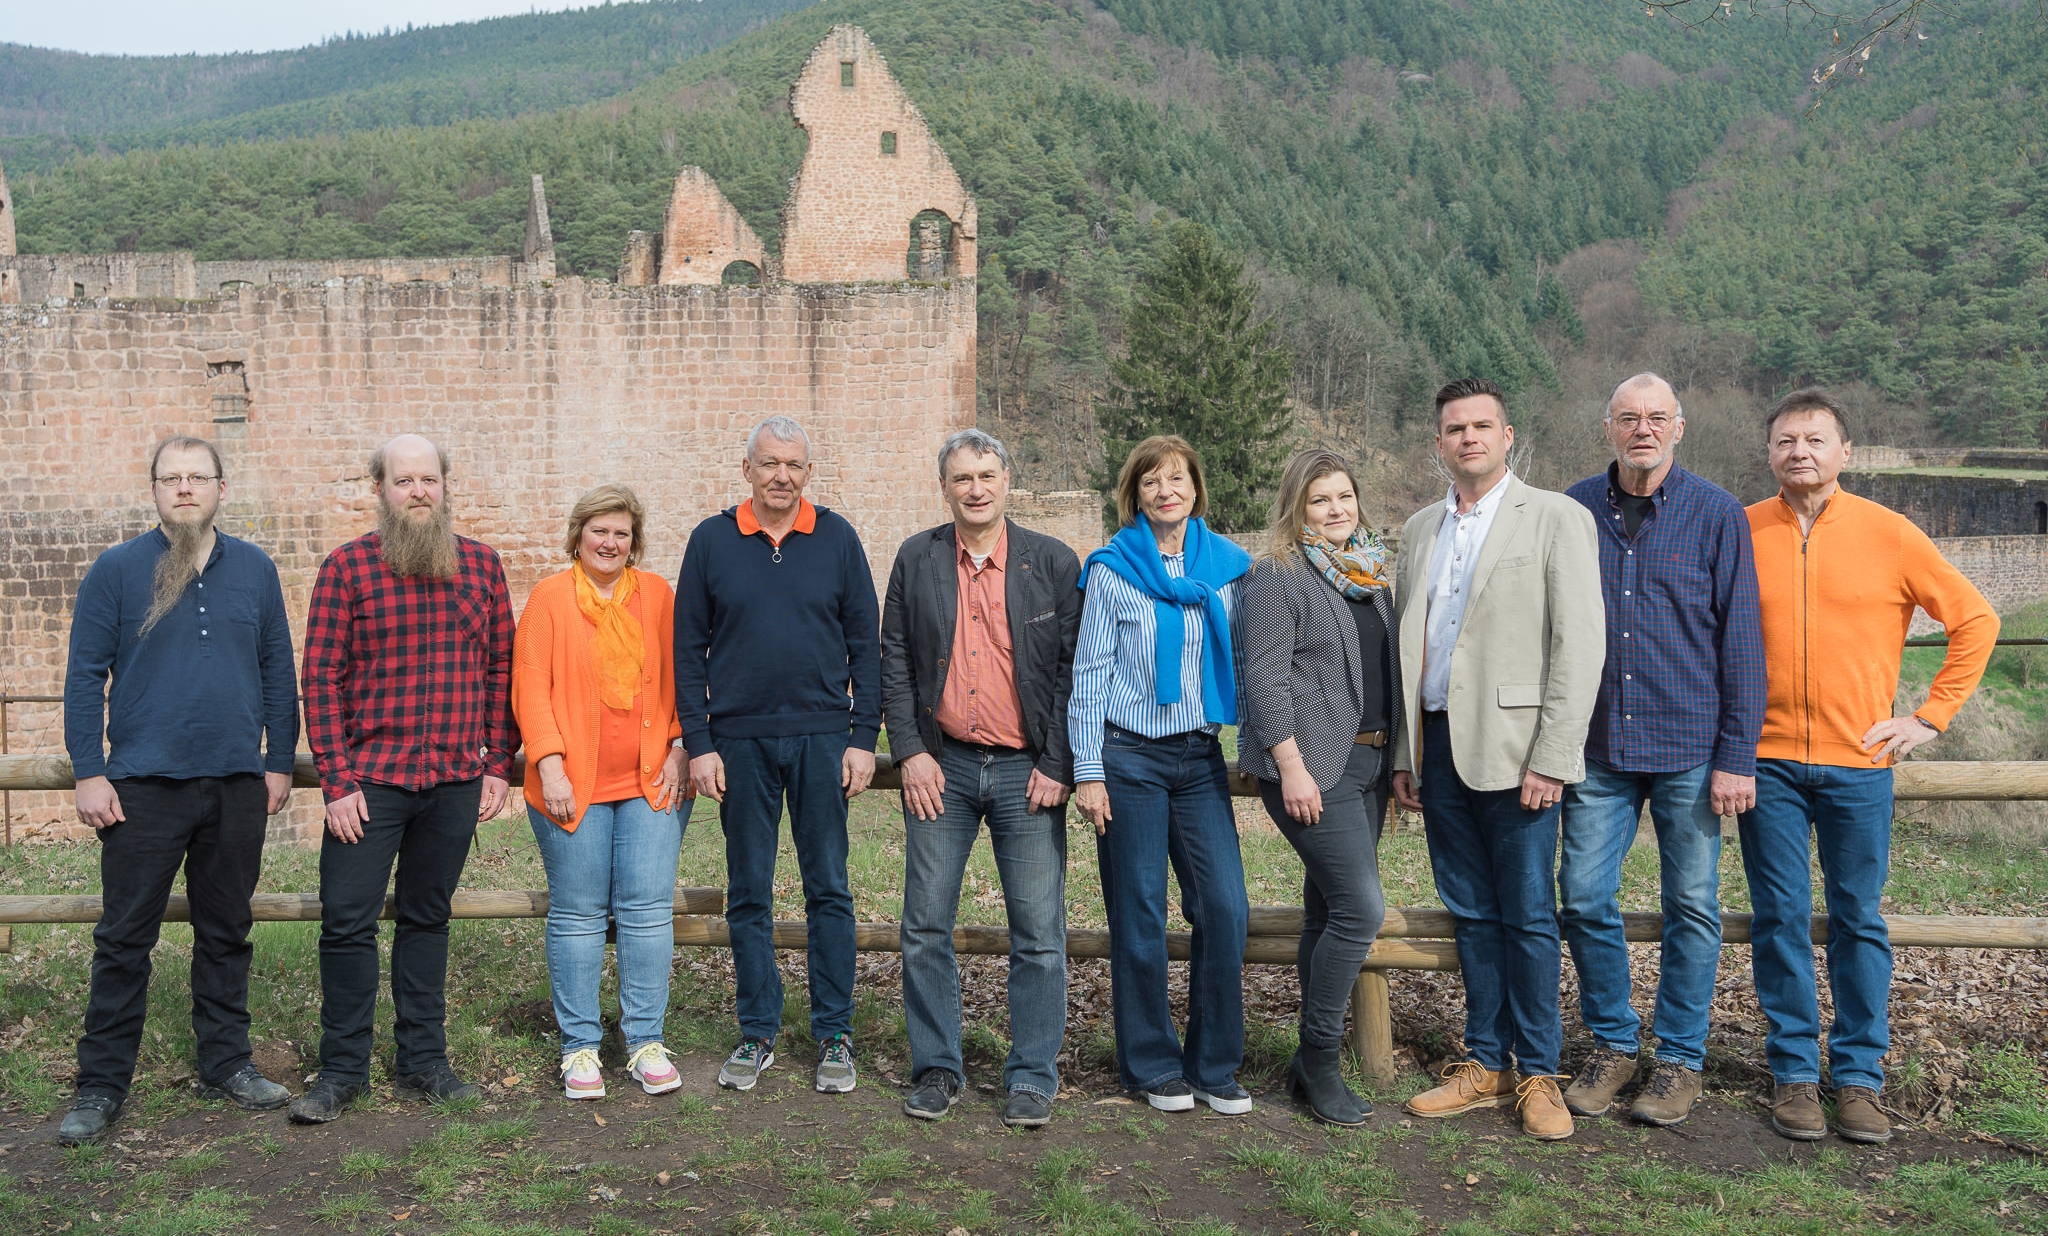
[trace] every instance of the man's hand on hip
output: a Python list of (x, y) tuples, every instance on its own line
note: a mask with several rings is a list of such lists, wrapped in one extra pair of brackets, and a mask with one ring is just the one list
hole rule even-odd
[(330, 833), (339, 841), (350, 844), (358, 842), (363, 836), (363, 826), (369, 818), (365, 796), (360, 790), (326, 804), (326, 825)]
[(921, 821), (937, 820), (944, 811), (943, 799), (945, 784), (943, 772), (936, 759), (927, 752), (920, 752), (907, 757), (897, 765), (901, 778), (905, 804), (910, 813)]
[(1895, 759), (1902, 759), (1919, 745), (1937, 736), (1940, 733), (1915, 715), (1889, 718), (1871, 727), (1862, 738), (1862, 746), (1866, 752), (1875, 750), (1872, 760), (1873, 764), (1884, 765)]
[(1561, 781), (1528, 769), (1525, 774), (1521, 792), (1520, 803), (1525, 810), (1540, 811), (1556, 805), (1561, 801), (1564, 785)]
[(845, 751), (842, 761), (842, 785), (845, 791), (845, 797), (849, 800), (865, 791), (873, 779), (876, 765), (876, 757), (874, 752), (850, 746)]
[(1756, 804), (1756, 777), (1727, 773), (1715, 768), (1710, 776), (1710, 797), (1713, 810), (1717, 816), (1737, 815), (1752, 810)]

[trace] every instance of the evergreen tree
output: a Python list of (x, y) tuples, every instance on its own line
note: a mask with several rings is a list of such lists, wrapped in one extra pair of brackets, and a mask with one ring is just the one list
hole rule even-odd
[(1135, 443), (1152, 434), (1177, 433), (1186, 438), (1201, 456), (1208, 490), (1208, 522), (1220, 532), (1247, 532), (1266, 524), (1265, 496), (1276, 482), (1288, 448), (1292, 411), (1285, 398), (1292, 362), (1288, 351), (1275, 340), (1273, 322), (1256, 318), (1256, 288), (1241, 259), (1223, 249), (1205, 226), (1182, 221), (1167, 234), (1155, 264), (1142, 278), (1126, 322), (1128, 356), (1111, 362), (1108, 396), (1098, 409), (1107, 472), (1112, 478)]

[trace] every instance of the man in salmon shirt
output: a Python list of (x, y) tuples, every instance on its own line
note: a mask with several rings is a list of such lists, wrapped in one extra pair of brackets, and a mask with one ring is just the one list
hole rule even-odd
[[(1757, 994), (1768, 1020), (1767, 1057), (1775, 1080), (1772, 1128), (1792, 1140), (1819, 1140), (1828, 1130), (1820, 1099), (1819, 1020), (1809, 921), (1812, 910), (1809, 835), (1817, 838), (1828, 913), (1828, 973), (1836, 1012), (1828, 1043), (1838, 1134), (1847, 1139), (1881, 1144), (1892, 1135), (1878, 1101), (1889, 1042), (1887, 1010), (1893, 958), (1879, 904), (1888, 869), (1894, 762), (1942, 731), (1973, 692), (1992, 652), (2000, 623), (1986, 600), (1908, 519), (1838, 486), (1851, 447), (1845, 406), (1822, 388), (1806, 388), (1781, 398), (1767, 417), (1768, 455), (1780, 494), (1750, 507), (1769, 683), (1765, 719), (1758, 750), (1756, 806), (1739, 817), (1742, 856), (1754, 911), (1752, 953)], [(1905, 639), (1916, 605), (1945, 627), (1951, 642), (1924, 704), (1906, 716), (1891, 715)]]

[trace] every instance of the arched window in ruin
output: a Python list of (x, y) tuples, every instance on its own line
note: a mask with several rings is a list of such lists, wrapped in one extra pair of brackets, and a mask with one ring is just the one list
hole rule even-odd
[(721, 283), (730, 286), (759, 286), (761, 282), (761, 271), (755, 264), (744, 260), (736, 260), (724, 266), (721, 276)]
[(909, 278), (919, 281), (938, 281), (954, 273), (954, 223), (943, 211), (928, 209), (915, 216), (910, 224), (906, 271)]
[(2036, 501), (2035, 506), (2036, 534), (2048, 534), (2048, 501)]
[(253, 281), (238, 279), (232, 279), (220, 283), (218, 290), (222, 295), (239, 295), (243, 289), (254, 287)]

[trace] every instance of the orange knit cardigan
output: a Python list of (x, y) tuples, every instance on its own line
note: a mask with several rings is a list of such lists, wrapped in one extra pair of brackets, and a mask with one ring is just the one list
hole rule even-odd
[[(586, 809), (595, 786), (600, 729), (603, 713), (594, 649), (595, 629), (578, 608), (572, 571), (563, 571), (540, 582), (533, 590), (516, 627), (511, 692), (513, 709), (523, 737), (526, 761), (525, 798), (534, 811), (545, 813), (537, 765), (547, 755), (560, 755), (576, 796), (570, 820), (553, 822), (573, 833)], [(673, 590), (662, 578), (640, 570), (633, 605), (644, 632), (646, 653), (638, 705), (641, 719), (640, 784), (650, 807), (661, 801), (653, 782), (681, 729), (676, 713), (673, 668)], [(678, 800), (695, 796), (685, 776)]]

